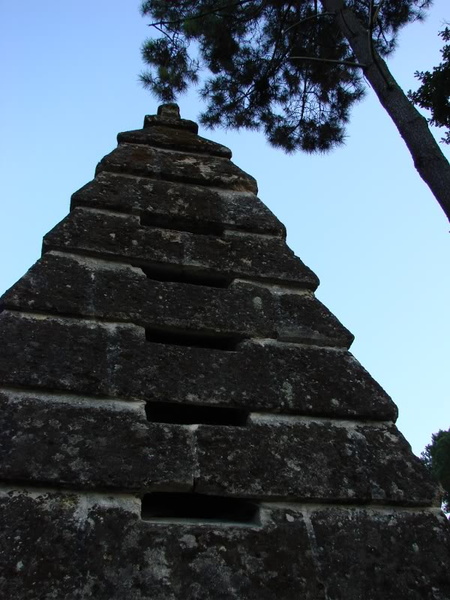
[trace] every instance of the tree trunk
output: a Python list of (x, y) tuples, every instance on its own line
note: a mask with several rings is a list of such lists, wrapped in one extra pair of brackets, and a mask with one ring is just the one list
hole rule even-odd
[(450, 222), (450, 165), (431, 133), (426, 120), (416, 109), (396, 82), (384, 61), (370, 44), (368, 31), (352, 11), (346, 7), (343, 0), (320, 0), (326, 12), (333, 12), (338, 26), (351, 47), (358, 62), (365, 65), (364, 73), (383, 106), (392, 119), (409, 150), (417, 170), (423, 180), (428, 185)]

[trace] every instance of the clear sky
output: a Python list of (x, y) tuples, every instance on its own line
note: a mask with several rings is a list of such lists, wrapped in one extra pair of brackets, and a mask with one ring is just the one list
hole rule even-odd
[[(356, 357), (394, 399), (400, 409), (399, 428), (419, 454), (435, 430), (449, 428), (450, 333), (449, 226), (441, 209), (415, 171), (409, 154), (389, 119), (369, 88), (366, 99), (354, 110), (345, 147), (323, 156), (287, 155), (268, 146), (261, 134), (201, 130), (200, 134), (231, 147), (234, 162), (257, 179), (261, 198), (287, 226), (289, 246), (322, 280), (317, 295), (357, 337), (351, 349)], [(0, 216), (0, 294), (14, 283), (38, 259), (43, 235), (67, 214), (71, 194), (94, 177), (95, 164), (115, 147), (118, 132), (142, 127), (144, 114), (155, 114), (158, 102), (141, 87), (137, 77), (143, 68), (139, 48), (149, 33), (148, 22), (140, 17), (137, 0), (51, 0), (15, 2), (0, 0), (0, 52), (1, 58), (0, 163), (1, 193)], [(413, 71), (429, 69), (440, 61), (441, 40), (436, 36), (444, 21), (450, 21), (450, 0), (436, 0), (426, 22), (408, 26), (402, 33), (398, 49), (389, 66), (405, 90), (416, 86)], [(183, 118), (196, 119), (201, 107), (194, 93), (179, 100)]]

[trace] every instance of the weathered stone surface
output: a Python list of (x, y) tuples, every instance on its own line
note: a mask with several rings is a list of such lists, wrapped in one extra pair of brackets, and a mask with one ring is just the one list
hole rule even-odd
[(170, 227), (191, 229), (215, 232), (219, 229), (237, 229), (260, 233), (276, 235), (284, 239), (286, 235), (285, 228), (267, 207), (251, 192), (216, 189), (188, 184), (155, 180), (139, 177), (130, 178), (117, 174), (102, 172), (92, 181), (72, 195), (71, 208), (82, 206), (144, 215), (147, 221), (164, 222)]
[(277, 332), (278, 339), (287, 342), (300, 342), (349, 348), (355, 338), (322, 303), (311, 293), (302, 294), (288, 293), (277, 294), (276, 312)]
[(245, 344), (236, 352), (213, 351), (200, 348), (188, 348), (149, 343), (147, 363), (151, 362), (157, 373), (165, 381), (164, 390), (156, 387), (143, 360), (136, 357), (135, 363), (141, 381), (146, 381), (146, 398), (153, 399), (241, 407), (254, 411), (266, 411), (270, 412), (381, 419), (396, 419), (397, 409), (389, 397), (349, 353), (323, 349), (270, 344)]
[(187, 428), (170, 424), (149, 423), (146, 418), (143, 404), (112, 401), (95, 402), (75, 397), (59, 397), (53, 394), (38, 395), (30, 393), (0, 390), (0, 479), (4, 481), (28, 482), (37, 485), (51, 485), (82, 489), (110, 489), (146, 491), (151, 489), (192, 490), (195, 463), (190, 430)]
[(412, 453), (409, 445), (394, 426), (338, 422), (326, 420), (296, 419), (289, 420), (273, 418), (256, 420), (246, 427), (218, 428), (202, 424), (196, 432), (199, 464), (195, 490), (201, 493), (245, 497), (290, 499), (296, 501), (346, 502), (416, 505), (432, 505), (436, 492), (435, 486), (430, 482), (426, 469)]
[(257, 185), (255, 179), (236, 166), (228, 159), (214, 156), (187, 154), (181, 152), (157, 149), (147, 146), (136, 144), (121, 144), (118, 148), (103, 158), (97, 166), (96, 175), (104, 171), (142, 176), (170, 181), (178, 181), (240, 191), (245, 191), (257, 193)]
[(4, 311), (0, 316), (1, 338), (10, 340), (8, 346), (0, 344), (0, 383), (8, 385), (29, 386), (47, 390), (64, 390), (82, 394), (114, 396), (118, 396), (117, 377), (125, 365), (123, 358), (131, 356), (130, 350), (139, 339), (144, 340), (144, 329), (130, 325), (99, 324), (93, 321), (87, 321), (82, 324), (74, 320), (64, 319), (57, 320), (43, 316), (19, 316)]
[(89, 402), (81, 398), (8, 391), (0, 391), (1, 454), (0, 479), (33, 482), (40, 485), (59, 485), (84, 489), (113, 489), (144, 492), (160, 488), (191, 491), (194, 484), (197, 492), (224, 496), (287, 499), (299, 501), (354, 502), (415, 505), (430, 505), (436, 492), (425, 470), (395, 427), (365, 425), (352, 422), (335, 424), (327, 421), (273, 419), (269, 422), (251, 420), (247, 426), (201, 425), (194, 431), (188, 426), (148, 422), (140, 408), (111, 401)]
[(148, 327), (155, 327), (228, 334), (235, 337), (277, 338), (316, 343), (320, 345), (339, 345), (348, 347), (353, 339), (351, 335), (327, 309), (311, 294), (287, 294), (271, 293), (268, 288), (237, 282), (227, 289), (182, 283), (156, 281), (146, 277), (142, 270), (131, 266), (73, 255), (67, 255), (48, 252), (0, 300), (0, 307), (73, 316), (95, 317), (112, 321), (125, 321)]
[(198, 126), (196, 122), (189, 120), (180, 118), (180, 111), (178, 105), (174, 104), (165, 104), (158, 107), (157, 115), (147, 115), (145, 116), (143, 125), (144, 129), (155, 126), (174, 128), (178, 130), (187, 130), (197, 135), (198, 130)]
[(358, 508), (345, 510), (337, 508), (323, 508), (312, 512), (311, 519), (315, 544), (314, 553), (321, 579), (326, 585), (327, 599), (361, 600), (447, 600), (450, 596), (450, 525), (444, 517), (425, 512), (387, 511), (375, 511)]
[(310, 510), (292, 505), (278, 508), (267, 505), (262, 511), (262, 527), (241, 527), (192, 523), (153, 523), (139, 520), (139, 501), (130, 496), (83, 495), (43, 492), (3, 491), (0, 501), (0, 525), (4, 535), (0, 555), (0, 592), (4, 600), (52, 600), (59, 597), (68, 600), (124, 600), (245, 600), (362, 600), (446, 600), (450, 597), (448, 524), (431, 512), (416, 512), (324, 507)]
[(247, 426), (200, 425), (194, 433), (189, 426), (148, 422), (141, 408), (112, 401), (89, 402), (81, 398), (19, 392), (0, 390), (0, 448), (2, 455), (0, 478), (4, 480), (27, 481), (42, 485), (59, 485), (89, 489), (110, 489), (146, 491), (157, 488), (191, 490), (195, 479), (196, 492), (216, 495), (258, 498), (282, 498), (300, 501), (327, 501), (395, 503), (406, 505), (426, 505), (432, 503), (436, 491), (423, 467), (394, 427), (367, 425), (351, 422), (335, 424), (325, 420), (291, 420), (272, 418), (271, 422), (251, 420)]
[(389, 397), (348, 352), (286, 344), (243, 343), (234, 351), (151, 342), (145, 339), (144, 329), (135, 325), (101, 323), (4, 311), (0, 316), (0, 337), (10, 340), (10, 346), (0, 345), (0, 380), (4, 385), (33, 387), (98, 396), (102, 395), (160, 401), (235, 407), (258, 412), (265, 411), (281, 413), (396, 420), (397, 410)]
[[(66, 494), (19, 493), (2, 498), (1, 525), (4, 535), (4, 545), (0, 555), (0, 592), (4, 600), (51, 600), (55, 597), (68, 600), (86, 600), (94, 597), (98, 600), (166, 600), (272, 600), (276, 597), (282, 600), (325, 600), (322, 584), (316, 576), (313, 558), (309, 550), (307, 529), (300, 519), (291, 524), (286, 519), (268, 523), (266, 527), (241, 527), (200, 524), (157, 524), (141, 521), (138, 515), (138, 504), (128, 497), (79, 496)], [(34, 552), (39, 545), (40, 553)]]
[(278, 293), (277, 312), (277, 320), (280, 324), (278, 330), (279, 339), (287, 342), (291, 341), (295, 342), (300, 341), (315, 343), (322, 345), (321, 338), (325, 335), (329, 340), (328, 345), (350, 347), (354, 337), (318, 299), (312, 294)]
[(175, 129), (165, 126), (161, 126), (156, 125), (147, 128), (119, 133), (117, 137), (119, 143), (141, 144), (159, 148), (179, 151), (206, 154), (231, 159), (232, 154), (230, 149), (222, 145), (206, 139), (200, 136), (196, 135), (191, 131), (184, 129)]
[(212, 272), (227, 278), (245, 277), (296, 284), (300, 287), (314, 290), (318, 284), (318, 280), (314, 273), (299, 260), (280, 238), (246, 234), (217, 236), (195, 234), (140, 225), (139, 217), (135, 216), (109, 213), (95, 210), (77, 208), (44, 237), (44, 251), (55, 250), (88, 254), (140, 265), (160, 265), (179, 270), (184, 268), (201, 272)]

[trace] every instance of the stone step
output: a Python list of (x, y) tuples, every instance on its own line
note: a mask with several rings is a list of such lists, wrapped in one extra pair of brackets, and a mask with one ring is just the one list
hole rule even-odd
[[(349, 502), (395, 504), (410, 506), (432, 505), (435, 491), (422, 464), (410, 451), (410, 447), (393, 425), (296, 418), (249, 418), (246, 425), (197, 424), (155, 423), (146, 421), (143, 412), (130, 403), (126, 407), (123, 402), (88, 400), (3, 391), (0, 395), (0, 447), (6, 449), (0, 467), (0, 478), (4, 481), (26, 481), (45, 486), (59, 485), (85, 489), (116, 489), (124, 492), (175, 491), (192, 491), (219, 496), (285, 501), (328, 502)], [(41, 433), (45, 423), (45, 438)]]
[[(260, 510), (260, 524), (251, 526), (233, 525), (218, 522), (179, 520), (144, 521), (140, 517), (140, 500), (132, 495), (72, 493), (52, 489), (35, 491), (11, 487), (0, 492), (0, 526), (6, 539), (15, 539), (9, 551), (0, 555), (0, 569), (5, 573), (22, 572), (21, 576), (9, 577), (3, 585), (3, 597), (9, 599), (36, 600), (34, 581), (47, 581), (50, 573), (52, 590), (62, 590), (66, 598), (76, 598), (82, 590), (91, 590), (94, 582), (96, 598), (119, 600), (130, 597), (130, 590), (139, 590), (139, 596), (156, 600), (199, 599), (204, 589), (211, 598), (258, 600), (299, 600), (323, 600), (342, 597), (351, 600), (421, 600), (423, 591), (439, 588), (435, 597), (450, 597), (447, 572), (450, 555), (442, 517), (429, 510), (378, 509), (373, 507), (349, 507), (265, 504)], [(29, 579), (32, 593), (25, 592), (23, 586)], [(76, 576), (67, 577), (67, 564)], [(426, 540), (427, 552), (423, 552), (421, 540)], [(57, 543), (63, 534), (65, 543)]]
[(156, 222), (164, 221), (178, 227), (196, 227), (206, 231), (210, 228), (213, 233), (218, 229), (234, 229), (279, 236), (285, 238), (285, 228), (263, 203), (252, 192), (214, 189), (203, 186), (172, 182), (112, 173), (102, 172), (92, 181), (73, 194), (71, 204), (72, 209), (81, 206), (116, 211), (144, 216), (149, 223), (152, 219)]
[[(199, 279), (196, 272), (148, 272), (148, 277), (141, 269), (126, 265), (79, 256), (48, 252), (1, 298), (0, 307), (29, 311), (129, 322), (146, 327), (169, 328), (223, 334), (238, 337), (274, 338), (321, 345), (349, 347), (354, 337), (311, 293), (290, 293), (289, 288), (267, 288), (238, 281), (228, 282), (229, 288), (214, 287), (224, 284), (224, 280), (211, 278)], [(181, 281), (157, 281), (162, 277)]]
[(222, 145), (204, 138), (187, 129), (178, 129), (175, 136), (172, 128), (155, 124), (154, 126), (146, 127), (143, 129), (128, 131), (119, 133), (117, 137), (119, 144), (129, 143), (134, 144), (146, 145), (158, 148), (167, 149), (197, 154), (197, 153), (231, 159), (232, 153), (230, 149)]
[(163, 150), (139, 144), (127, 144), (119, 144), (119, 147), (103, 158), (97, 166), (96, 175), (102, 172), (124, 173), (169, 181), (181, 182), (240, 191), (252, 192), (256, 194), (258, 190), (256, 180), (234, 164), (227, 158), (207, 155), (189, 154), (173, 150)]
[(76, 207), (70, 214), (45, 236), (43, 246), (44, 251), (57, 250), (98, 256), (123, 262), (131, 262), (139, 266), (171, 265), (175, 268), (183, 267), (203, 273), (212, 273), (227, 278), (246, 277), (277, 282), (295, 284), (302, 288), (315, 290), (319, 282), (313, 272), (299, 260), (280, 238), (240, 233), (236, 235), (202, 235), (142, 225), (139, 217)]
[(411, 453), (409, 445), (394, 426), (362, 423), (349, 423), (303, 419), (284, 420), (272, 417), (253, 422), (247, 427), (229, 427), (199, 426), (195, 433), (198, 465), (195, 490), (200, 493), (245, 497), (314, 502), (351, 502), (411, 505), (432, 505), (436, 491), (419, 459)]
[(49, 484), (82, 489), (118, 489), (122, 490), (165, 489), (184, 491), (192, 489), (194, 476), (194, 457), (189, 429), (171, 424), (151, 424), (147, 421), (142, 403), (111, 401), (87, 401), (82, 398), (59, 397), (55, 394), (44, 395), (7, 391), (0, 389), (0, 446), (2, 453), (0, 480), (26, 481), (35, 485)]
[(0, 345), (0, 379), (6, 386), (19, 386), (97, 396), (108, 396), (155, 401), (231, 407), (254, 412), (268, 412), (382, 420), (396, 420), (397, 410), (389, 397), (361, 366), (349, 352), (331, 349), (270, 341), (236, 343), (234, 351), (228, 349), (234, 340), (223, 336), (203, 338), (186, 332), (147, 331), (137, 326), (5, 311), (0, 316), (0, 337), (10, 340), (9, 346)]

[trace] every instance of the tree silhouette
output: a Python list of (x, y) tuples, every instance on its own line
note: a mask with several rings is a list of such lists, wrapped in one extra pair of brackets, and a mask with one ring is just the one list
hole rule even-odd
[[(415, 76), (420, 80), (422, 84), (416, 92), (409, 92), (408, 95), (411, 100), (422, 108), (431, 111), (432, 116), (427, 120), (433, 125), (440, 127), (446, 127), (447, 131), (442, 141), (447, 144), (450, 144), (450, 44), (445, 44), (441, 52), (443, 60), (437, 67), (434, 67), (432, 72), (427, 71), (423, 72), (416, 72)], [(439, 34), (445, 42), (450, 42), (450, 29), (447, 27)]]
[(436, 433), (432, 435), (432, 439), (430, 444), (426, 446), (425, 450), (421, 453), (421, 459), (436, 481), (440, 483), (444, 491), (443, 499), (443, 507), (446, 512), (450, 512), (450, 429), (446, 431), (440, 430)]
[(417, 169), (450, 220), (450, 166), (430, 131), (425, 118), (421, 116), (395, 81), (384, 60), (394, 50), (398, 31), (406, 24), (423, 17), (423, 12), (430, 4), (430, 0), (398, 0), (374, 5), (373, 0), (298, 0), (294, 1), (268, 0), (182, 0), (175, 2), (149, 0), (142, 3), (142, 14), (151, 16), (153, 29), (159, 33), (159, 37), (147, 40), (143, 47), (143, 59), (151, 68), (141, 76), (143, 83), (163, 101), (172, 101), (189, 87), (203, 79), (200, 92), (208, 106), (200, 118), (204, 125), (237, 128), (262, 129), (271, 143), (289, 152), (300, 150), (308, 152), (325, 151), (343, 143), (352, 105), (362, 98), (367, 80), (394, 122), (409, 149)]

